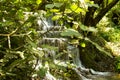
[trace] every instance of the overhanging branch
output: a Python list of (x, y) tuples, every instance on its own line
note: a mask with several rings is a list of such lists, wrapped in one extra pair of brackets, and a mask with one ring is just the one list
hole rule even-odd
[(113, 6), (117, 4), (120, 0), (113, 0), (109, 5), (102, 9), (101, 10), (97, 15), (94, 20), (94, 25), (92, 26), (96, 26), (96, 25), (102, 18)]
[[(89, 26), (93, 26), (94, 22), (94, 14), (97, 9), (96, 7), (92, 6), (93, 7), (88, 7), (88, 12), (86, 14), (85, 18), (84, 25)], [(94, 1), (94, 3), (99, 5), (100, 6), (102, 4), (103, 0), (91, 0), (89, 1)]]

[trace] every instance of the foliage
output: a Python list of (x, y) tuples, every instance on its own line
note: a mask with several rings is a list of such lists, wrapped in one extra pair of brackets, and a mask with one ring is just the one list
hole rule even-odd
[[(58, 20), (58, 23), (60, 20), (60, 24), (63, 24), (64, 26), (64, 23), (67, 28), (67, 29), (60, 34), (63, 36), (68, 36), (74, 38), (74, 37), (79, 38), (85, 39), (82, 37), (84, 36), (88, 36), (86, 35), (90, 32), (97, 32), (97, 30), (93, 27), (89, 26), (89, 27), (82, 24), (80, 23), (83, 22), (79, 20), (81, 20), (80, 17), (82, 15), (77, 15), (81, 13), (83, 15), (85, 15), (86, 11), (87, 13), (86, 7), (81, 6), (75, 3), (79, 2), (77, 1), (69, 1), (71, 2), (66, 2), (66, 4), (61, 4), (61, 2), (57, 3), (61, 6), (58, 6), (49, 4), (45, 7), (47, 8), (54, 9), (53, 12), (49, 10), (46, 11), (50, 12), (49, 11), (53, 13), (54, 13), (55, 10), (55, 17), (54, 15), (52, 19), (54, 20)], [(94, 2), (90, 1), (86, 1), (85, 3), (84, 1), (84, 6), (91, 7), (99, 8), (98, 5), (99, 4), (94, 4)], [(98, 44), (97, 47), (94, 43), (93, 46), (94, 44), (101, 52), (101, 50), (107, 54), (108, 56), (109, 54), (100, 47), (98, 48)], [(69, 23), (69, 22), (73, 24), (71, 25), (72, 24), (68, 25), (70, 24), (67, 25), (66, 23)], [(84, 34), (81, 34), (82, 31), (84, 31)], [(62, 9), (62, 11), (61, 11), (61, 7), (65, 9)], [(91, 42), (93, 43), (92, 40)], [(75, 43), (77, 42), (72, 42)], [(74, 41), (76, 41), (75, 39)], [(70, 5), (67, 5), (68, 4)]]
[[(31, 7), (36, 5), (36, 7), (37, 7), (36, 3), (34, 1), (24, 0), (26, 1), (14, 0), (10, 1), (2, 0), (0, 2), (1, 7), (0, 8), (0, 67), (0, 79), (3, 80), (12, 79), (10, 80), (17, 79), (15, 80), (21, 79), (23, 79), (22, 80), (31, 78), (31, 74), (32, 75), (34, 70), (33, 65), (36, 64), (32, 61), (39, 59), (37, 58), (42, 56), (38, 56), (39, 53), (43, 54), (42, 53), (41, 51), (36, 50), (37, 46), (37, 33), (35, 27), (33, 27), (34, 23), (35, 19), (36, 21), (36, 16), (33, 14), (29, 16), (25, 16), (25, 12), (29, 12), (33, 9), (32, 8), (30, 8), (31, 3), (32, 5)], [(27, 17), (26, 19), (24, 18)]]
[[(119, 47), (120, 43), (119, 45), (120, 37), (120, 32), (119, 27), (120, 27), (119, 23), (120, 22), (116, 23), (118, 24), (114, 23), (117, 22), (116, 18), (117, 19), (119, 20), (117, 21), (119, 21), (120, 16), (119, 18), (119, 16), (114, 16), (114, 14), (120, 15), (119, 14), (119, 10), (118, 9), (120, 8), (119, 3), (120, 5), (120, 2), (112, 8), (110, 12), (109, 11), (105, 17), (103, 17), (103, 18), (98, 25), (99, 34), (108, 42), (109, 46), (111, 49), (113, 53), (113, 54), (116, 58), (116, 68), (119, 72), (120, 65), (119, 62), (120, 64), (119, 60), (120, 62), (119, 53), (119, 49), (120, 49)], [(113, 20), (114, 18), (115, 20), (116, 21), (114, 22)]]
[[(46, 53), (43, 49), (44, 47), (48, 49), (49, 50), (58, 50), (56, 49), (58, 48), (45, 45), (44, 46), (43, 44), (41, 48), (38, 48), (38, 43), (40, 42), (38, 41), (42, 39), (42, 36), (38, 36), (37, 29), (37, 23), (38, 17), (43, 16), (42, 13), (45, 14), (41, 11), (45, 10), (46, 14), (44, 17), (48, 17), (47, 18), (52, 16), (52, 20), (55, 21), (61, 26), (67, 28), (60, 35), (65, 36), (72, 37), (73, 44), (79, 43), (76, 45), (79, 45), (85, 48), (86, 44), (85, 42), (78, 42), (82, 39), (83, 41), (88, 36), (89, 32), (96, 33), (97, 29), (90, 23), (90, 25), (85, 24), (84, 20), (88, 23), (85, 19), (88, 12), (90, 12), (88, 8), (92, 8), (99, 9), (94, 12), (99, 14), (99, 10), (103, 10), (101, 6), (95, 1), (97, 0), (90, 1), (92, 0), (84, 0), (82, 6), (81, 0), (69, 0), (71, 1), (65, 0), (54, 0), (50, 1), (44, 0), (35, 0), (37, 1), (31, 0), (5, 0), (1, 0), (0, 3), (1, 7), (0, 8), (0, 80), (7, 80), (9, 79), (14, 80), (12, 79), (19, 80), (28, 80), (32, 78), (35, 75), (41, 79), (44, 79), (47, 73), (53, 71), (57, 73), (58, 74), (52, 73), (53, 75), (58, 77), (58, 75), (61, 75), (63, 79), (67, 79), (67, 77), (71, 77), (74, 71), (70, 71), (74, 68), (75, 65), (71, 65), (70, 63), (63, 65), (67, 65), (67, 67), (65, 66), (58, 65), (58, 63), (55, 63), (50, 57), (46, 57)], [(94, 45), (101, 51), (102, 51), (108, 55), (112, 56), (106, 52), (96, 43), (92, 41), (87, 39), (87, 41), (91, 42)], [(63, 54), (68, 53), (67, 51), (63, 50), (63, 52), (59, 53), (57, 56), (63, 57), (62, 53)], [(108, 2), (110, 3), (104, 5), (105, 9), (111, 3), (115, 1), (111, 0), (113, 1), (109, 0), (112, 2)], [(91, 15), (93, 19), (96, 14), (92, 15)], [(38, 69), (37, 68), (38, 64), (41, 64)], [(67, 72), (67, 68), (69, 68), (70, 72)], [(74, 41), (73, 37), (74, 38), (76, 39)], [(116, 33), (118, 33), (117, 30)], [(48, 52), (47, 55), (49, 55)]]
[(77, 31), (73, 29), (67, 29), (60, 34), (63, 36), (77, 37), (77, 38), (81, 37), (81, 34)]
[[(120, 41), (120, 37), (119, 33), (120, 35), (120, 30), (117, 28), (111, 28), (111, 30), (107, 32), (104, 32), (104, 34), (100, 34), (108, 41), (110, 41), (115, 42)], [(111, 33), (112, 33), (112, 34), (111, 35)]]

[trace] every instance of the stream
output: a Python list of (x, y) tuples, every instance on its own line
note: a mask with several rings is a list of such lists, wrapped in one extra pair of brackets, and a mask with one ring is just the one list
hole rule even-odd
[[(73, 62), (76, 66), (76, 68), (73, 68), (79, 76), (80, 78), (80, 80), (120, 80), (120, 74), (112, 72), (102, 72), (96, 71), (92, 69), (85, 68), (84, 65), (83, 66), (79, 56), (79, 49), (76, 47), (72, 45), (67, 45), (67, 50), (73, 57)], [(49, 23), (53, 23), (49, 20), (48, 22), (46, 19), (43, 19), (44, 22), (43, 22), (39, 20), (38, 21), (39, 26), (42, 27), (43, 31), (39, 32), (42, 33), (46, 33), (44, 32), (48, 30), (49, 32), (48, 34), (44, 34), (46, 35), (44, 36), (42, 42), (41, 40), (40, 44), (46, 44), (46, 41), (48, 45), (49, 44), (56, 46), (56, 44), (60, 44), (58, 45), (59, 47), (62, 43), (62, 46), (64, 41), (65, 43), (66, 39), (64, 38), (58, 38), (56, 37), (61, 35), (59, 35), (60, 31), (53, 30), (53, 33), (51, 30), (51, 32), (49, 31), (51, 27), (49, 26), (54, 25)], [(44, 80), (63, 80), (61, 79), (57, 79), (53, 76), (49, 73), (51, 72), (47, 72), (46, 77), (48, 78)], [(53, 57), (56, 55), (55, 51), (51, 51), (47, 50), (46, 52), (50, 53), (54, 56)], [(55, 33), (56, 35), (58, 36), (54, 37)], [(62, 65), (62, 61), (61, 63), (58, 64)], [(66, 64), (65, 62), (64, 65)]]
[(83, 66), (85, 65), (82, 65), (82, 63), (79, 58), (79, 49), (75, 47), (71, 46), (68, 46), (70, 51), (72, 51), (72, 54), (75, 54), (75, 57), (73, 59), (75, 65), (76, 63), (77, 67), (75, 70), (81, 77), (81, 80), (120, 80), (120, 74), (115, 73), (111, 72), (102, 72), (96, 71), (92, 69), (88, 69)]
[[(112, 72), (102, 72), (96, 71), (92, 69), (88, 68), (85, 68), (83, 64), (82, 66), (82, 63), (80, 59), (79, 58), (79, 49), (73, 46), (69, 45), (67, 49), (69, 50), (70, 54), (74, 56), (73, 59), (73, 63), (77, 66), (74, 68), (73, 69), (77, 74), (79, 77), (79, 79), (77, 80), (120, 80), (120, 74)], [(56, 79), (54, 76), (53, 77), (49, 71), (46, 75), (47, 80), (64, 80), (62, 79)], [(67, 65), (68, 64), (64, 62), (60, 62), (56, 60), (55, 59), (55, 63), (58, 65), (61, 65), (66, 67)], [(53, 53), (54, 55), (54, 50)], [(72, 80), (71, 78), (70, 80)]]

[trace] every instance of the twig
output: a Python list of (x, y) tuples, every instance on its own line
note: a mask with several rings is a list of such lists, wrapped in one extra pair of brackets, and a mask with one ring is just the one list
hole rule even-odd
[(7, 35), (11, 36), (22, 36), (29, 35), (32, 31), (27, 32), (29, 33), (21, 34), (13, 34), (13, 32), (12, 35), (10, 35), (11, 33), (9, 34), (0, 34), (0, 36), (9, 36)]
[(10, 35), (7, 36), (8, 40), (8, 46), (10, 50), (11, 48), (11, 46)]
[(16, 29), (9, 34), (9, 36), (13, 35), (16, 31), (17, 33), (17, 31), (19, 28), (18, 26)]
[(8, 36), (10, 34), (0, 34), (0, 36)]

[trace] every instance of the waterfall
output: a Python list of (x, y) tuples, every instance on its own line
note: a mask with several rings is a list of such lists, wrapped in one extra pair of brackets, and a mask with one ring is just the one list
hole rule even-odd
[(71, 54), (73, 59), (73, 63), (76, 65), (76, 69), (75, 67), (74, 69), (79, 76), (80, 76), (81, 80), (110, 80), (108, 78), (114, 75), (114, 73), (108, 72), (102, 72), (96, 71), (92, 69), (85, 68), (84, 65), (83, 66), (79, 56), (79, 48), (77, 48), (77, 47), (73, 45), (69, 45), (67, 49), (68, 49), (69, 54)]
[(82, 69), (86, 68), (82, 65), (82, 64), (79, 58), (79, 49), (76, 47), (72, 45), (69, 45), (68, 48), (68, 52), (72, 55), (74, 64), (76, 64), (78, 68), (79, 67)]
[[(66, 62), (64, 61), (60, 61), (56, 59), (56, 55), (60, 52), (59, 51), (61, 51), (61, 47), (64, 51), (64, 49), (67, 51), (68, 55), (66, 56), (66, 60), (70, 60), (69, 59), (70, 55), (72, 58), (73, 64), (77, 66), (76, 67), (72, 69), (79, 75), (80, 80), (101, 80), (101, 79), (96, 78), (99, 76), (109, 76), (112, 74), (109, 72), (103, 72), (95, 71), (92, 69), (85, 68), (80, 59), (79, 52), (79, 47), (78, 49), (75, 45), (71, 45), (69, 44), (65, 45), (66, 42), (67, 44), (67, 40), (66, 38), (62, 38), (60, 35), (61, 31), (56, 30), (52, 30), (50, 31), (49, 30), (53, 27), (55, 27), (53, 24), (53, 22), (51, 22), (51, 20), (44, 18), (39, 17), (37, 22), (40, 28), (41, 26), (42, 28), (42, 29), (40, 33), (40, 34), (46, 32), (44, 31), (48, 31), (50, 32), (48, 32), (45, 34), (44, 35), (43, 39), (38, 43), (41, 44), (49, 44), (51, 46), (58, 47), (58, 51), (56, 52), (57, 51), (46, 49), (48, 48), (43, 48), (42, 50), (47, 53), (49, 53), (45, 56), (48, 57), (48, 54), (51, 54), (53, 58), (54, 63), (58, 65), (64, 65), (62, 66), (67, 67), (67, 61)], [(48, 69), (48, 72), (46, 74), (46, 79), (51, 80), (63, 80), (61, 79), (57, 79), (53, 76), (51, 74)], [(106, 80), (107, 79), (102, 79), (102, 80)], [(56, 27), (58, 28), (59, 28), (61, 27)], [(65, 47), (67, 48), (62, 48)]]
[[(67, 39), (60, 36), (61, 31), (60, 30), (62, 29), (58, 29), (62, 27), (58, 25), (55, 26), (51, 19), (51, 17), (47, 19), (44, 16), (45, 13), (44, 13), (40, 15), (38, 14), (40, 13), (34, 14), (34, 15), (38, 16), (37, 19), (36, 24), (38, 24), (38, 26), (39, 30), (37, 31), (41, 31), (38, 33), (42, 34), (45, 33), (42, 39), (43, 40), (40, 40), (39, 44), (49, 44), (51, 46), (57, 47), (57, 51), (50, 49), (52, 50), (45, 48), (41, 48), (41, 46), (38, 46), (38, 50), (43, 51), (48, 54), (43, 55), (46, 57), (50, 57), (48, 55), (52, 56), (53, 62), (58, 65), (66, 67), (68, 66), (67, 61), (68, 60), (69, 62), (69, 58), (71, 55), (73, 63), (71, 63), (77, 67), (72, 68), (74, 69), (73, 70), (78, 74), (80, 80), (108, 80), (110, 79), (106, 79), (105, 76), (109, 76), (109, 78), (112, 74), (109, 72), (103, 72), (95, 71), (92, 69), (85, 68), (80, 59), (79, 54), (79, 47), (78, 49), (75, 45), (65, 44), (67, 43)], [(63, 80), (61, 79), (57, 79), (50, 73), (49, 68), (50, 67), (46, 64), (45, 66), (42, 65), (42, 61), (40, 60), (36, 60), (32, 62), (36, 63), (35, 64), (33, 67), (35, 67), (35, 70), (39, 70), (41, 67), (45, 67), (48, 69), (47, 73), (46, 71), (45, 79), (42, 80)], [(62, 61), (59, 59), (57, 58), (56, 60), (56, 55), (63, 50), (66, 50), (67, 54), (65, 58), (66, 58), (66, 59)], [(25, 20), (29, 19), (28, 18), (27, 14), (28, 15), (33, 15), (33, 13), (31, 12), (26, 12), (25, 15), (26, 13)], [(38, 74), (33, 74), (33, 77), (36, 77), (37, 75)], [(57, 28), (53, 30), (51, 28)], [(47, 32), (48, 31), (50, 32)], [(37, 66), (36, 64), (37, 63)]]
[[(69, 44), (68, 49), (69, 54), (71, 54), (73, 59), (73, 63), (76, 65), (76, 69), (75, 67), (74, 69), (79, 76), (80, 76), (81, 80), (91, 80), (93, 79), (88, 79), (82, 75), (81, 76), (81, 71), (85, 71), (89, 72), (89, 69), (86, 69), (82, 64), (80, 59), (78, 58), (80, 58), (79, 55), (79, 48), (75, 47), (77, 46), (70, 45)], [(79, 69), (80, 69), (80, 70), (79, 71)]]

